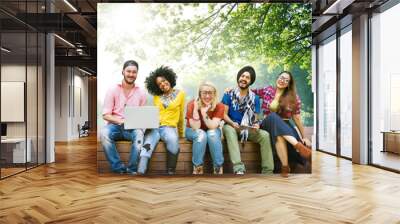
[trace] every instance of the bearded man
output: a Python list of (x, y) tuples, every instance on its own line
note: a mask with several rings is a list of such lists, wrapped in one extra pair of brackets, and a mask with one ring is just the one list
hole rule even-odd
[(242, 144), (248, 140), (259, 143), (261, 155), (261, 172), (264, 174), (273, 174), (274, 166), (272, 151), (269, 134), (265, 131), (261, 129), (256, 115), (261, 112), (260, 98), (248, 89), (255, 82), (256, 76), (256, 71), (250, 66), (245, 66), (237, 73), (237, 87), (234, 88), (226, 92), (223, 97), (222, 102), (225, 106), (223, 133), (227, 142), (228, 149), (231, 161), (233, 165), (233, 171), (235, 174), (242, 175), (246, 172), (244, 164), (241, 160), (238, 135)]
[[(117, 173), (128, 173), (134, 175), (137, 173), (138, 154), (142, 147), (145, 130), (139, 129), (124, 130), (124, 123), (125, 119), (124, 110), (126, 106), (142, 106), (146, 104), (146, 95), (144, 90), (135, 85), (135, 81), (137, 77), (139, 67), (137, 62), (133, 60), (129, 60), (124, 63), (122, 72), (123, 78), (122, 83), (116, 85), (109, 89), (105, 97), (103, 107), (103, 118), (106, 124), (102, 129), (101, 134), (101, 142), (105, 155), (111, 166), (111, 171)], [(118, 140), (127, 140), (132, 142), (130, 156), (127, 166), (122, 162), (116, 148), (115, 141)]]

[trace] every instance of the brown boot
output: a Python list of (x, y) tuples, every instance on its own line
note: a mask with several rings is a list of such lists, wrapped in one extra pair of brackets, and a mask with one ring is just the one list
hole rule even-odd
[(296, 150), (302, 157), (306, 159), (310, 159), (312, 154), (312, 153), (311, 149), (304, 145), (300, 142), (299, 142), (294, 146)]
[(282, 166), (281, 169), (281, 176), (287, 178), (288, 178), (290, 171), (290, 167), (288, 166)]

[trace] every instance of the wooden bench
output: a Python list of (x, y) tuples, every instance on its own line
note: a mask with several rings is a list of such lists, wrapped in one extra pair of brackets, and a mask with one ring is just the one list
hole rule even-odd
[[(241, 157), (242, 161), (245, 165), (247, 173), (261, 173), (261, 166), (259, 146), (257, 143), (247, 142), (243, 147), (241, 144)], [(180, 148), (180, 152), (176, 169), (176, 174), (191, 174), (193, 169), (192, 164), (192, 143), (182, 138), (179, 140)], [(166, 163), (167, 155), (164, 143), (160, 142), (153, 153), (150, 163), (148, 173), (151, 174), (166, 174)], [(110, 166), (104, 154), (102, 146), (98, 143), (97, 152), (97, 162), (98, 172), (102, 173), (106, 172), (110, 172)], [(116, 144), (118, 150), (122, 161), (126, 164), (129, 159), (131, 142), (127, 141), (118, 141)], [(224, 169), (224, 173), (233, 173), (232, 164), (229, 157), (229, 153), (225, 142), (223, 142), (224, 163), (223, 167)], [(212, 161), (208, 149), (207, 149), (204, 162), (205, 173), (212, 173)], [(311, 173), (310, 167), (306, 171), (304, 167), (299, 166), (294, 172), (299, 173)]]

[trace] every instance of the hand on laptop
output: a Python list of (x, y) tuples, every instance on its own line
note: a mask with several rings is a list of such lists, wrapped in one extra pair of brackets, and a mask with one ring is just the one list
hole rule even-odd
[(138, 129), (150, 129), (159, 128), (159, 123), (160, 125), (159, 118), (159, 110), (158, 106), (126, 106), (125, 108), (124, 115), (125, 115), (124, 119), (119, 122), (123, 125), (125, 130)]

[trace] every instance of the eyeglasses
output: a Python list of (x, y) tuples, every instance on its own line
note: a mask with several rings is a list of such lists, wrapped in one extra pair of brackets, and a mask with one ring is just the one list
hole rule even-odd
[(278, 79), (282, 81), (286, 84), (288, 84), (290, 81), (290, 79), (286, 78), (283, 76), (279, 76)]
[(212, 91), (200, 91), (200, 94), (204, 96), (208, 95), (213, 96), (214, 94), (214, 92)]

